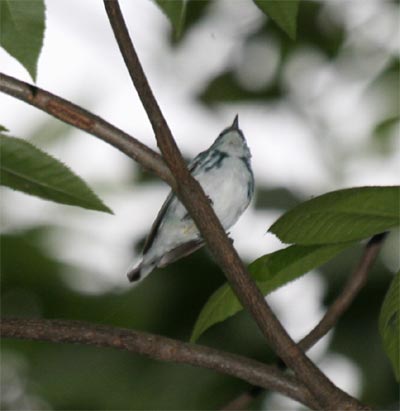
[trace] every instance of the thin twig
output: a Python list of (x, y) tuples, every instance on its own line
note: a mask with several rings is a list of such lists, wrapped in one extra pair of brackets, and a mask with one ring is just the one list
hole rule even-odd
[(321, 372), (291, 339), (265, 301), (264, 297), (248, 273), (243, 263), (234, 249), (202, 189), (199, 184), (190, 174), (150, 87), (130, 37), (117, 0), (104, 0), (106, 11), (116, 39), (132, 80), (152, 125), (159, 147), (167, 164), (175, 178), (176, 184), (174, 190), (189, 212), (200, 231), (217, 263), (223, 270), (230, 284), (244, 307), (249, 310), (268, 342), (282, 360), (292, 369), (318, 400), (323, 408), (329, 409), (362, 408), (364, 407), (356, 400), (339, 389)]
[(174, 185), (174, 178), (161, 156), (131, 136), (97, 116), (86, 110), (64, 99), (31, 84), (23, 82), (0, 72), (0, 91), (5, 93), (38, 108), (70, 125), (85, 131), (102, 140), (110, 144), (131, 158), (139, 163), (150, 172), (154, 173), (170, 185)]
[(382, 233), (372, 237), (365, 247), (363, 254), (357, 266), (348, 279), (341, 292), (336, 299), (328, 308), (325, 314), (319, 323), (298, 343), (305, 352), (309, 349), (335, 326), (339, 319), (349, 307), (364, 285), (366, 283), (369, 271), (376, 259), (382, 246), (387, 233)]
[[(328, 308), (325, 314), (318, 324), (304, 337), (300, 340), (298, 344), (303, 350), (307, 351), (333, 328), (341, 317), (351, 304), (367, 281), (368, 273), (376, 259), (382, 246), (387, 233), (381, 233), (372, 237), (365, 247), (364, 251), (356, 267), (348, 279), (341, 292), (336, 299)], [(237, 410), (246, 409), (251, 402), (257, 397), (265, 391), (261, 387), (255, 386), (243, 392), (220, 409), (225, 410)]]
[(147, 356), (153, 359), (169, 362), (189, 364), (195, 366), (209, 369), (241, 379), (250, 383), (257, 383), (264, 387), (281, 393), (311, 408), (316, 408), (317, 405), (306, 388), (297, 381), (294, 377), (285, 375), (275, 367), (269, 366), (249, 358), (207, 347), (183, 342), (168, 338), (139, 331), (74, 321), (15, 318), (3, 318), (1, 321), (0, 330), (2, 338), (12, 338), (54, 342), (59, 343), (72, 343), (119, 349)]

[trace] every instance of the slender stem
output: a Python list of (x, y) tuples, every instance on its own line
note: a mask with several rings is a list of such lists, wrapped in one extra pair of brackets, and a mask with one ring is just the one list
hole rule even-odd
[(207, 347), (183, 342), (169, 338), (129, 329), (118, 328), (76, 321), (14, 318), (2, 318), (0, 328), (2, 338), (12, 338), (65, 343), (81, 344), (119, 349), (147, 356), (153, 359), (169, 362), (182, 363), (209, 369), (238, 378), (253, 384), (256, 383), (285, 395), (307, 406), (315, 408), (316, 404), (308, 390), (293, 377), (285, 375), (275, 367), (269, 366), (249, 358)]
[(105, 8), (116, 39), (132, 80), (152, 125), (159, 147), (167, 164), (175, 178), (177, 185), (173, 188), (195, 222), (215, 259), (224, 272), (230, 284), (244, 307), (249, 310), (268, 342), (279, 356), (299, 377), (318, 400), (322, 407), (328, 409), (352, 408), (358, 409), (363, 407), (360, 403), (336, 387), (311, 361), (291, 339), (265, 301), (264, 297), (251, 278), (224, 231), (200, 185), (190, 174), (150, 87), (130, 37), (117, 0), (104, 0)]
[[(368, 273), (376, 259), (382, 246), (387, 233), (383, 233), (373, 236), (367, 244), (363, 253), (356, 267), (348, 279), (341, 292), (333, 303), (329, 307), (321, 320), (308, 334), (299, 341), (298, 345), (304, 350), (308, 350), (334, 327), (340, 318), (349, 307), (367, 281)], [(265, 391), (258, 386), (255, 386), (241, 393), (235, 398), (221, 408), (224, 410), (238, 410), (245, 409), (260, 394)]]
[(102, 140), (110, 144), (134, 160), (138, 162), (149, 171), (154, 173), (169, 184), (174, 184), (174, 179), (172, 175), (161, 156), (134, 138), (99, 117), (80, 107), (68, 101), (35, 86), (24, 82), (2, 73), (0, 73), (0, 91), (14, 97), (40, 109), (70, 125), (85, 131)]
[(320, 322), (298, 343), (303, 350), (308, 350), (334, 327), (340, 318), (349, 307), (367, 281), (368, 272), (376, 259), (382, 246), (387, 233), (384, 233), (373, 236), (368, 242), (357, 266), (354, 270), (344, 286), (342, 291), (335, 300), (329, 307)]

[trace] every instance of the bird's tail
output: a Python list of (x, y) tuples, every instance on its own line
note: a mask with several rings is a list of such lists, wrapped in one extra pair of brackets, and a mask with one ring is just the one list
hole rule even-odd
[(127, 276), (130, 282), (137, 282), (141, 280), (152, 272), (156, 266), (156, 264), (152, 263), (143, 264), (143, 260), (141, 263), (127, 273)]

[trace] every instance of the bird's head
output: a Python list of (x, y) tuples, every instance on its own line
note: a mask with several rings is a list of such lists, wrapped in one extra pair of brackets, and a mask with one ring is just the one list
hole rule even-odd
[(230, 156), (241, 157), (250, 157), (250, 152), (243, 134), (239, 127), (238, 119), (238, 115), (236, 115), (232, 125), (223, 130), (218, 137), (214, 143), (211, 148), (212, 149), (218, 150), (227, 154)]

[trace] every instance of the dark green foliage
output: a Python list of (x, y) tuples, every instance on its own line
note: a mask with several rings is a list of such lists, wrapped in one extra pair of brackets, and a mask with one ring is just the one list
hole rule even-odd
[(379, 328), (384, 347), (387, 355), (391, 362), (397, 381), (400, 382), (400, 289), (400, 270), (395, 276), (384, 299), (381, 309), (379, 321)]
[(297, 193), (294, 193), (285, 187), (281, 187), (269, 189), (265, 187), (260, 187), (256, 190), (255, 197), (255, 202), (254, 207), (257, 209), (275, 209), (286, 210), (292, 208), (302, 202), (302, 200)]
[(43, 42), (45, 26), (45, 9), (44, 0), (20, 0), (16, 1), (10, 0), (0, 0), (0, 44), (5, 50), (19, 61), (26, 69), (34, 81), (36, 81), (37, 69), (37, 65)]
[[(323, 4), (312, 1), (302, 1), (300, 5), (298, 15), (298, 29), (297, 38), (295, 42), (275, 24), (266, 23), (257, 31), (252, 33), (245, 39), (244, 48), (248, 47), (254, 39), (262, 39), (267, 44), (278, 44), (280, 56), (280, 61), (272, 80), (254, 91), (246, 88), (239, 82), (235, 73), (236, 68), (228, 66), (224, 72), (219, 74), (208, 83), (204, 89), (199, 93), (198, 98), (203, 102), (209, 104), (221, 102), (250, 102), (255, 101), (273, 103), (279, 101), (287, 95), (282, 79), (282, 74), (288, 58), (294, 53), (303, 48), (310, 48), (329, 58), (334, 58), (344, 43), (345, 37), (344, 28), (340, 26), (333, 19), (326, 23), (320, 19)], [(325, 15), (325, 19), (330, 17)]]
[(174, 36), (176, 39), (181, 37), (183, 28), (185, 22), (186, 14), (186, 0), (155, 0), (159, 7), (161, 8), (168, 18), (173, 28)]
[(276, 235), (282, 242), (307, 245), (337, 243), (358, 240), (374, 235), (399, 225), (400, 221), (400, 186), (391, 187), (362, 187), (340, 190), (322, 195), (302, 203), (285, 214), (270, 227), (269, 231)]
[[(264, 295), (266, 295), (280, 287), (321, 265), (348, 247), (353, 244), (345, 243), (339, 245), (317, 246), (302, 246), (294, 245), (259, 258), (250, 264), (248, 268), (249, 272), (256, 281), (259, 288)], [(225, 320), (243, 309), (235, 294), (229, 285), (226, 282), (222, 287), (218, 288), (211, 296), (202, 309), (196, 321), (191, 338), (192, 341), (196, 341), (204, 331), (214, 324)]]
[[(368, 275), (368, 281), (351, 306), (341, 318), (334, 330), (330, 350), (341, 354), (352, 360), (359, 368), (362, 383), (360, 400), (370, 404), (379, 404), (379, 409), (389, 409), (398, 399), (398, 385), (394, 378), (390, 363), (384, 352), (378, 329), (379, 314), (383, 300), (393, 276), (379, 259)], [(328, 307), (341, 291), (351, 269), (355, 267), (355, 262), (360, 257), (361, 249), (348, 249), (338, 258), (324, 266), (322, 270), (326, 285), (326, 295), (323, 303)]]
[(282, 29), (287, 33), (292, 40), (295, 40), (296, 36), (297, 26), (297, 17), (299, 6), (299, 0), (254, 0), (254, 3), (269, 17)]
[[(204, 300), (223, 280), (222, 274), (203, 252), (199, 252), (168, 269), (156, 271), (138, 288), (131, 288), (127, 281), (125, 289), (111, 289), (107, 292), (92, 295), (75, 291), (66, 285), (63, 277), (72, 269), (75, 275), (85, 275), (85, 271), (78, 267), (69, 267), (60, 263), (49, 256), (40, 244), (47, 235), (55, 233), (49, 226), (11, 235), (4, 235), (0, 238), (1, 254), (1, 303), (2, 315), (54, 318), (89, 321), (122, 327), (135, 328), (186, 340), (190, 337), (191, 327)], [(53, 405), (54, 409), (82, 410), (116, 409), (216, 409), (230, 399), (239, 390), (245, 389), (248, 384), (209, 371), (182, 365), (162, 363), (129, 353), (101, 348), (10, 340), (2, 340), (3, 353), (20, 353), (30, 362), (27, 377), (36, 383), (31, 389)], [(246, 316), (240, 316), (237, 323), (226, 323), (216, 334), (208, 333), (207, 344), (266, 360), (265, 345), (251, 319)], [(235, 333), (238, 324), (251, 335), (244, 346), (240, 334)]]
[(48, 154), (40, 150), (28, 142), (22, 139), (10, 137), (0, 134), (0, 153), (1, 157), (0, 170), (0, 184), (19, 191), (63, 204), (74, 205), (93, 210), (107, 212), (112, 214), (112, 212), (96, 195), (86, 184), (82, 179), (75, 174), (66, 166)]
[(171, 25), (171, 40), (173, 45), (178, 45), (185, 35), (196, 22), (202, 17), (210, 2), (210, 0), (154, 0), (169, 20)]

